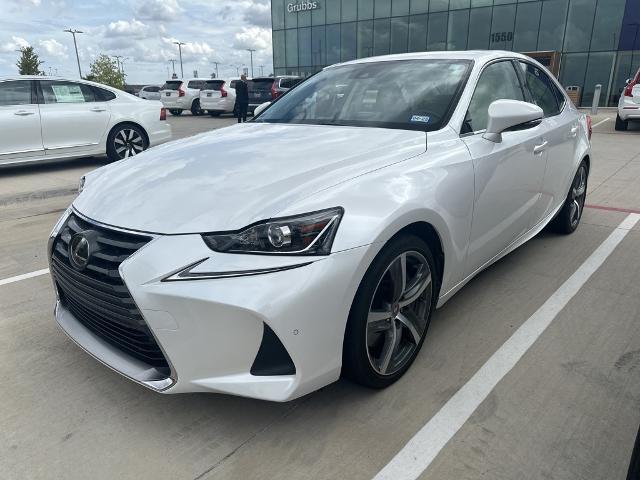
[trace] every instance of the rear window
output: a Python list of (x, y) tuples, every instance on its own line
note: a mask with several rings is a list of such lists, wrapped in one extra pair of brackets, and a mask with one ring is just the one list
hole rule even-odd
[(177, 91), (180, 87), (182, 85), (182, 81), (167, 81), (162, 88), (164, 90), (170, 90)]
[(205, 84), (205, 82), (203, 81), (197, 80), (193, 80), (188, 82), (188, 88), (193, 89), (203, 89)]
[(225, 82), (222, 80), (214, 80), (210, 81), (206, 81), (204, 86), (203, 89), (207, 90), (211, 90), (220, 91), (223, 86)]
[(108, 101), (112, 100), (116, 98), (116, 95), (112, 92), (105, 89), (94, 86), (92, 86), (94, 93), (95, 93), (96, 101)]
[(282, 88), (291, 88), (301, 81), (301, 79), (297, 78), (282, 78), (284, 79), (280, 79), (280, 84), (278, 85)]
[(247, 81), (249, 91), (259, 91), (263, 92), (266, 91), (270, 91), (274, 81), (274, 79), (256, 79)]

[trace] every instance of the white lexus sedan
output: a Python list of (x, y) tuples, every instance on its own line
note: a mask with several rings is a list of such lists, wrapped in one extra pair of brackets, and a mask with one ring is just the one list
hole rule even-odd
[(591, 159), (589, 119), (575, 109), (549, 71), (530, 58), (510, 52), (478, 51), (405, 54), (359, 60), (331, 66), (292, 89), (249, 122), (184, 139), (89, 173), (81, 186), (81, 193), (54, 228), (49, 241), (50, 263), (57, 294), (55, 316), (61, 328), (82, 348), (112, 369), (154, 390), (169, 393), (203, 391), (225, 393), (286, 402), (337, 380), (342, 373), (367, 387), (386, 388), (406, 372), (420, 351), (432, 314), (477, 273), (536, 235), (548, 224), (566, 235), (577, 229), (584, 207)]
[(171, 128), (166, 119), (166, 113), (160, 102), (143, 100), (120, 90), (92, 82), (40, 76), (17, 76), (13, 77), (0, 77), (0, 167), (81, 157), (107, 155), (111, 161), (137, 155), (149, 147), (171, 140)]

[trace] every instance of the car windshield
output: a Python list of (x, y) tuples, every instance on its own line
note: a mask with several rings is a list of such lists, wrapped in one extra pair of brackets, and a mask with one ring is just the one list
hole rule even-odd
[(220, 91), (222, 87), (225, 82), (222, 80), (209, 80), (205, 82), (203, 89), (204, 90), (211, 90)]
[(177, 91), (180, 87), (182, 83), (182, 81), (168, 81), (163, 85), (163, 90), (172, 90)]
[(455, 105), (456, 98), (466, 80), (472, 62), (464, 60), (403, 60), (397, 61), (358, 63), (327, 68), (290, 91), (255, 119), (256, 122), (358, 126), (430, 131), (440, 129)]

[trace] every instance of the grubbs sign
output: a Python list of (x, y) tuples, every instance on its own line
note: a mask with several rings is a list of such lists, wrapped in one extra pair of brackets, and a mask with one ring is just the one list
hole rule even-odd
[(287, 10), (289, 13), (305, 11), (311, 10), (318, 9), (320, 6), (318, 1), (304, 1), (300, 3), (289, 3), (287, 6)]

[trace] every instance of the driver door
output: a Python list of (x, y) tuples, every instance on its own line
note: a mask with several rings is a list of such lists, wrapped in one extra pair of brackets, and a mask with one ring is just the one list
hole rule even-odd
[(461, 138), (471, 154), (475, 175), (474, 212), (465, 270), (465, 276), (476, 272), (518, 238), (529, 230), (540, 194), (540, 188), (545, 171), (546, 155), (544, 148), (543, 128), (540, 123), (512, 129), (502, 134), (502, 142), (498, 143), (484, 139), (482, 135), (487, 128), (489, 104), (500, 99), (525, 100), (524, 92), (512, 61), (508, 60), (489, 64), (482, 72), (470, 103)]

